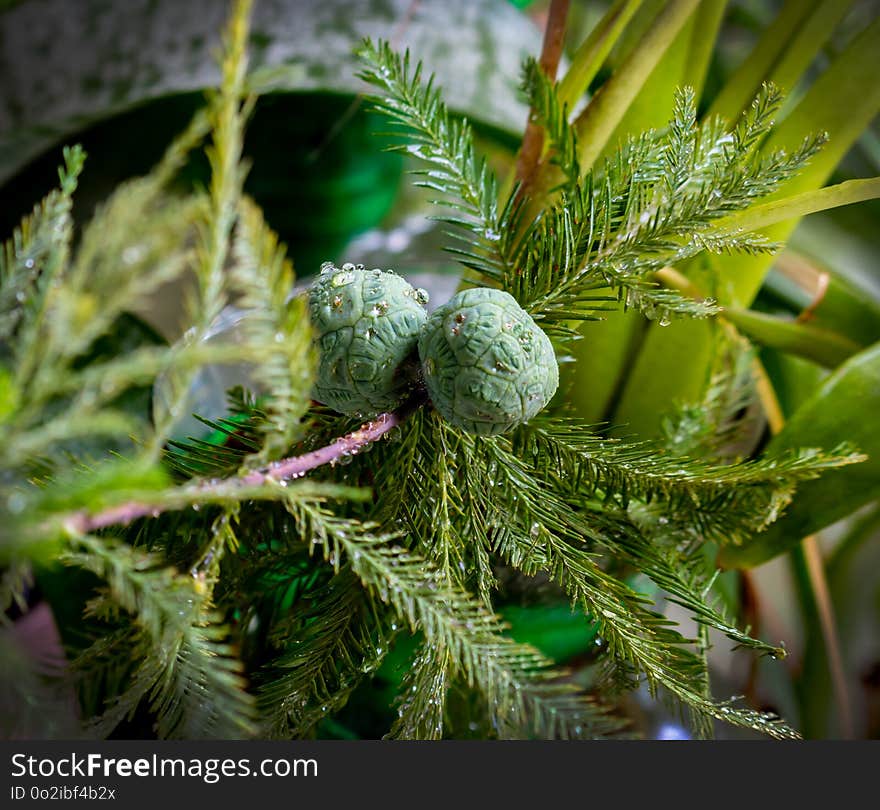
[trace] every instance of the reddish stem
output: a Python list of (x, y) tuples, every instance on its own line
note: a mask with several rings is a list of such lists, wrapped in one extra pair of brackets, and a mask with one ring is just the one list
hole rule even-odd
[[(566, 21), (571, 0), (552, 0), (547, 19), (539, 62), (541, 70), (551, 79), (555, 79), (564, 44)], [(524, 193), (533, 183), (535, 174), (543, 149), (543, 128), (532, 120), (534, 111), (530, 111), (530, 115), (524, 135), (517, 164), (517, 179), (521, 183), (520, 194)]]
[[(406, 413), (383, 413), (354, 431), (317, 450), (274, 462), (265, 467), (236, 478), (195, 482), (186, 487), (191, 492), (210, 493), (221, 485), (225, 489), (232, 487), (251, 487), (266, 483), (274, 483), (298, 478), (308, 471), (356, 453), (400, 424), (406, 417)], [(66, 524), (69, 529), (77, 533), (87, 533), (114, 525), (125, 525), (139, 518), (158, 515), (175, 507), (132, 501), (115, 506), (94, 514), (80, 512), (69, 518)]]
[(267, 467), (253, 472), (239, 479), (243, 485), (257, 485), (272, 480), (287, 480), (298, 477), (312, 469), (356, 453), (366, 445), (376, 440), (402, 422), (402, 416), (396, 413), (383, 413), (371, 421), (366, 423), (355, 431), (337, 439), (331, 444), (317, 450), (298, 456), (274, 462)]

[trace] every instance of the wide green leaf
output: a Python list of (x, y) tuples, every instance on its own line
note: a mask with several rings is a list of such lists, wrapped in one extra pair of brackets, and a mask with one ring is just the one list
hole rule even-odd
[(853, 4), (853, 0), (788, 0), (748, 57), (731, 77), (710, 108), (710, 114), (719, 114), (728, 117), (735, 117), (744, 111), (765, 81), (771, 81), (788, 93), (795, 88), (831, 33)]
[(573, 108), (598, 73), (611, 50), (642, 4), (642, 0), (615, 0), (584, 42), (578, 48), (572, 58), (570, 67), (559, 83), (559, 98), (561, 103)]
[(809, 214), (880, 197), (880, 177), (848, 180), (832, 186), (810, 190), (765, 203), (728, 216), (718, 221), (717, 228), (734, 231), (749, 231), (760, 230), (772, 225), (800, 218)]
[[(773, 132), (764, 148), (766, 154), (777, 148), (794, 149), (812, 132), (828, 132), (828, 142), (805, 170), (787, 182), (775, 196), (777, 200), (821, 188), (862, 132), (880, 110), (880, 85), (876, 80), (874, 68), (875, 56), (880, 48), (880, 18), (878, 18), (841, 53), (817, 79), (797, 105)], [(720, 292), (724, 303), (748, 304), (753, 299), (773, 261), (773, 256), (721, 256), (720, 265), (725, 282)], [(787, 241), (798, 221), (790, 217), (764, 230), (770, 240)]]
[(742, 546), (729, 546), (722, 551), (721, 560), (725, 566), (747, 567), (759, 564), (794, 547), (806, 536), (823, 529), (877, 499), (880, 489), (880, 433), (877, 429), (875, 415), (880, 409), (880, 342), (852, 358), (826, 379), (813, 396), (796, 411), (783, 429), (768, 445), (767, 455), (776, 455), (800, 447), (831, 448), (846, 440), (868, 457), (867, 461), (824, 474), (817, 480), (803, 483), (785, 514), (765, 531)]
[(669, 70), (657, 68), (662, 59), (681, 62), (678, 75), (683, 72), (684, 54), (671, 47), (698, 5), (697, 0), (673, 0), (665, 5), (643, 37), (616, 72), (593, 98), (588, 106), (575, 122), (579, 148), (578, 159), (583, 170), (589, 169), (610, 144), (613, 150), (621, 124), (626, 125), (625, 119), (638, 105), (646, 100), (652, 111), (656, 111), (658, 103), (671, 112), (673, 102), (672, 93), (666, 98), (653, 92), (645, 92), (646, 85), (653, 76), (662, 83), (668, 83)]

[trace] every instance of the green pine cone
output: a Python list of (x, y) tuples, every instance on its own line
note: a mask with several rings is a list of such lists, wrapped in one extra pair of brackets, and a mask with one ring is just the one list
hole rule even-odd
[(366, 270), (363, 265), (345, 264), (340, 269), (327, 261), (309, 291), (309, 312), (319, 352), (319, 365), (313, 393), (314, 398), (341, 413), (365, 418), (398, 407), (407, 396), (414, 382), (401, 366), (415, 348), (420, 330), (426, 320), (427, 292), (415, 289), (399, 275), (378, 269)]
[(557, 361), (549, 338), (509, 293), (489, 288), (474, 288), (460, 292), (430, 315), (419, 339), (419, 351), (425, 384), (435, 407), (446, 420), (470, 432), (481, 434), (499, 434), (529, 420), (546, 406), (558, 387), (559, 377)]

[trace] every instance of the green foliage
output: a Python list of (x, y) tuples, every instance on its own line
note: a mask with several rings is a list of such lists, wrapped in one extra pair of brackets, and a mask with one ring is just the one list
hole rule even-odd
[(64, 261), (64, 254), (58, 252), (69, 250), (68, 239), (58, 239), (59, 233), (69, 232), (72, 196), (85, 161), (85, 154), (80, 147), (66, 147), (63, 152), (64, 166), (59, 169), (60, 188), (50, 193), (34, 210), (31, 216), (24, 220), (0, 253), (0, 310), (4, 314), (0, 325), (0, 339), (6, 341), (15, 331), (25, 312), (18, 304), (38, 305), (38, 284), (45, 285), (56, 267)]
[(103, 735), (113, 730), (123, 718), (130, 718), (145, 699), (156, 716), (156, 731), (162, 738), (214, 736), (220, 738), (237, 738), (249, 733), (253, 725), (253, 700), (245, 690), (242, 666), (228, 640), (228, 629), (210, 607), (210, 588), (219, 556), (224, 548), (224, 531), (228, 531), (228, 517), (224, 515), (216, 524), (212, 561), (194, 577), (181, 577), (162, 560), (125, 544), (86, 536), (75, 539), (61, 560), (94, 572), (107, 583), (88, 604), (86, 614), (116, 625), (123, 610), (132, 616), (127, 626), (97, 640), (75, 662), (83, 677), (90, 677), (100, 662), (111, 668), (136, 661), (135, 670), (127, 675), (125, 691), (108, 699), (105, 712), (91, 721), (94, 732)]
[[(756, 654), (782, 657), (783, 648), (751, 636), (717, 598), (715, 546), (741, 542), (771, 524), (791, 501), (798, 484), (862, 458), (848, 449), (798, 449), (749, 461), (724, 451), (743, 403), (719, 377), (705, 402), (683, 406), (668, 424), (669, 445), (609, 440), (562, 410), (545, 412), (504, 436), (471, 435), (446, 421), (417, 393), (398, 414), (399, 425), (368, 448), (350, 420), (311, 403), (315, 359), (304, 301), (289, 297), (293, 269), (254, 202), (243, 196), (242, 135), (252, 104), (245, 85), (248, 2), (241, 0), (229, 26), (222, 61), (222, 84), (151, 174), (125, 184), (99, 209), (73, 249), (70, 201), (84, 156), (77, 149), (66, 151), (60, 186), (15, 233), (0, 259), (3, 397), (0, 401), (0, 499), (10, 516), (0, 523), (3, 604), (22, 603), (29, 578), (65, 565), (88, 574), (67, 650), (89, 733), (106, 735), (140, 720), (161, 737), (315, 736), (374, 677), (403, 638), (416, 644), (385, 731), (393, 738), (465, 736), (472, 727), (497, 738), (595, 738), (621, 734), (623, 694), (644, 684), (688, 714), (697, 733), (709, 737), (716, 719), (783, 739), (797, 734), (777, 718), (711, 695), (706, 659), (710, 631)], [(571, 324), (621, 300), (655, 316), (712, 314), (714, 306), (656, 286), (654, 271), (705, 250), (763, 251), (772, 247), (759, 236), (717, 229), (718, 221), (766, 196), (802, 167), (822, 141), (814, 137), (792, 152), (756, 153), (781, 97), (769, 86), (733, 127), (716, 118), (697, 125), (693, 92), (680, 91), (669, 128), (633, 139), (587, 179), (580, 177), (576, 145), (554, 87), (527, 66), (525, 83), (566, 182), (537, 216), (526, 218), (527, 201), (499, 202), (498, 184), (475, 149), (471, 130), (449, 114), (437, 90), (385, 44), (365, 45), (365, 78), (383, 90), (378, 105), (405, 129), (410, 151), (430, 164), (417, 182), (437, 191), (459, 238), (457, 253), (477, 283), (509, 291), (557, 340), (574, 336)], [(498, 607), (529, 597), (570, 606), (591, 621), (598, 643), (584, 653), (592, 666), (582, 679), (510, 635)], [(170, 281), (186, 285), (190, 328), (172, 344), (140, 344), (94, 359), (95, 342), (116, 339), (121, 317)], [(204, 421), (212, 437), (172, 440), (198, 370), (220, 363), (248, 363), (260, 391), (232, 390), (228, 416)], [(206, 140), (211, 179), (207, 189), (181, 197), (171, 184), (187, 154)], [(696, 620), (692, 639), (632, 582), (637, 572)], [(233, 300), (247, 315), (240, 342), (208, 342), (217, 315)], [(153, 385), (154, 413), (122, 407), (124, 392)], [(309, 468), (295, 466), (310, 453), (325, 454)]]
[(712, 300), (695, 300), (659, 286), (652, 273), (703, 252), (767, 252), (778, 247), (759, 235), (714, 226), (723, 218), (768, 195), (807, 164), (824, 142), (823, 136), (808, 137), (796, 150), (760, 155), (756, 147), (769, 130), (783, 97), (769, 84), (733, 127), (716, 116), (697, 125), (695, 94), (688, 87), (677, 94), (673, 119), (663, 131), (650, 131), (627, 141), (616, 155), (582, 179), (577, 159), (577, 138), (552, 85), (532, 62), (525, 69), (524, 86), (537, 117), (548, 133), (553, 161), (565, 169), (559, 199), (528, 222), (522, 222), (522, 209), (513, 194), (505, 208), (497, 205), (497, 184), (472, 150), (466, 125), (452, 121), (435, 87), (420, 85), (420, 71), (385, 45), (366, 44), (365, 53), (378, 67), (366, 71), (363, 77), (383, 90), (377, 107), (416, 132), (410, 151), (433, 166), (420, 183), (443, 194), (443, 200), (465, 216), (442, 218), (465, 229), (474, 242), (461, 253), (464, 265), (477, 271), (485, 282), (500, 284), (549, 332), (568, 339), (578, 336), (573, 322), (592, 319), (608, 307), (607, 288), (650, 317), (666, 323), (671, 316), (707, 317), (719, 311)]
[(379, 110), (401, 126), (408, 143), (396, 147), (428, 162), (432, 168), (418, 171), (417, 185), (441, 193), (443, 202), (452, 206), (454, 214), (441, 216), (442, 220), (461, 227), (467, 232), (466, 247), (453, 249), (467, 266), (479, 271), (484, 277), (499, 282), (506, 271), (512, 271), (511, 257), (502, 240), (511, 230), (516, 218), (517, 207), (511, 202), (503, 208), (499, 207), (497, 181), (483, 158), (477, 156), (469, 123), (451, 116), (431, 77), (422, 85), (421, 64), (411, 70), (409, 54), (399, 57), (387, 43), (374, 44), (368, 41), (360, 52), (366, 66), (360, 77), (379, 87), (383, 93), (373, 100)]
[(305, 301), (299, 297), (288, 302), (288, 295), (293, 283), (293, 269), (275, 235), (267, 226), (259, 209), (251, 200), (244, 198), (240, 204), (237, 237), (233, 245), (235, 260), (232, 273), (232, 283), (240, 294), (239, 305), (249, 314), (244, 322), (248, 338), (255, 343), (267, 344), (274, 340), (278, 349), (256, 368), (256, 379), (268, 394), (263, 404), (266, 419), (261, 422), (262, 450), (257, 456), (263, 460), (278, 457), (303, 435), (302, 421), (311, 402), (308, 392), (315, 362), (307, 342), (312, 335), (300, 326), (307, 320)]

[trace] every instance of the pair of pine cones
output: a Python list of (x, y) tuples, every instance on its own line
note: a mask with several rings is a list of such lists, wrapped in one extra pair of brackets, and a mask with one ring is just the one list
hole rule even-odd
[(483, 435), (503, 433), (528, 420), (545, 407), (559, 386), (558, 364), (549, 338), (508, 292), (482, 287), (463, 290), (428, 316), (428, 294), (392, 271), (366, 270), (363, 265), (343, 264), (341, 268), (327, 261), (309, 291), (309, 310), (320, 358), (313, 397), (339, 413), (366, 418), (398, 407), (422, 384), (441, 417), (467, 431)]

